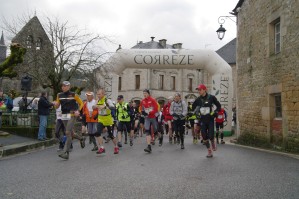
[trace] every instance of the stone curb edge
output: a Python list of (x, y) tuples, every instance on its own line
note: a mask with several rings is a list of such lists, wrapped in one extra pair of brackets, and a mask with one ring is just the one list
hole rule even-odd
[(234, 140), (231, 140), (225, 144), (237, 146), (239, 147), (251, 149), (260, 151), (269, 153), (281, 155), (289, 157), (296, 159), (298, 159), (299, 161), (299, 155), (295, 154), (282, 152), (266, 149), (254, 147), (243, 145), (235, 143), (235, 141)]
[(54, 139), (50, 139), (52, 140), (42, 141), (32, 141), (16, 144), (4, 146), (0, 148), (0, 159), (3, 158), (21, 153), (32, 151), (38, 149), (43, 149), (47, 147), (49, 147), (56, 144), (58, 142)]

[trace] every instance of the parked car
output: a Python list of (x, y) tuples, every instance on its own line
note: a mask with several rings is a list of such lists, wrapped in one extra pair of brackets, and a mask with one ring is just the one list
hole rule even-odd
[[(37, 110), (38, 108), (38, 102), (39, 98), (29, 97), (27, 97), (27, 102), (29, 105), (27, 106), (27, 110)], [(24, 106), (25, 102), (24, 104), (23, 97), (18, 97), (14, 99), (13, 100), (13, 107), (12, 111), (16, 112), (20, 110), (20, 106)]]

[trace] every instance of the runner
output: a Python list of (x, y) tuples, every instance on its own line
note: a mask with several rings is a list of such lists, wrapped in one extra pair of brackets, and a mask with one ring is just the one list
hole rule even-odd
[(131, 111), (131, 133), (135, 138), (139, 135), (138, 133), (139, 127), (138, 129), (139, 123), (140, 114), (139, 112), (135, 102), (132, 102), (130, 107)]
[[(196, 90), (198, 90), (200, 96), (194, 102), (192, 107), (194, 111), (195, 111), (197, 115), (199, 110), (201, 116), (200, 117), (200, 122), (202, 136), (205, 144), (208, 150), (208, 155), (205, 157), (209, 158), (213, 157), (213, 153), (212, 150), (216, 152), (216, 144), (214, 138), (214, 118), (217, 117), (217, 113), (221, 110), (221, 106), (219, 102), (215, 96), (207, 93), (207, 89), (205, 85), (204, 84), (200, 84), (197, 88)], [(215, 111), (213, 113), (213, 104), (217, 107)], [(211, 146), (210, 144), (211, 141)], [(212, 144), (212, 149), (211, 147)]]
[(98, 149), (97, 142), (96, 144), (95, 134), (97, 131), (97, 127), (98, 119), (97, 121), (98, 113), (96, 106), (97, 103), (95, 99), (94, 98), (94, 93), (92, 92), (87, 92), (86, 94), (87, 100), (84, 104), (83, 109), (83, 115), (82, 119), (85, 119), (85, 121), (87, 124), (87, 128), (88, 134), (90, 138), (91, 144), (92, 142), (94, 146), (92, 150), (90, 151), (97, 151)]
[(226, 122), (227, 120), (227, 114), (225, 110), (223, 109), (225, 108), (221, 108), (219, 112), (218, 111), (218, 115), (216, 119), (215, 117), (216, 125), (216, 136), (217, 144), (219, 144), (219, 130), (220, 128), (221, 144), (225, 144), (224, 139), (223, 141), (224, 136), (223, 129), (225, 120)]
[[(61, 109), (62, 113), (61, 118), (66, 129), (66, 137), (67, 137), (65, 146), (64, 147), (63, 153), (59, 154), (59, 158), (60, 157), (64, 159), (69, 159), (69, 155), (70, 149), (72, 142), (72, 135), (74, 124), (76, 120), (76, 117), (78, 117), (83, 106), (83, 103), (79, 96), (73, 92), (70, 91), (70, 82), (65, 80), (62, 84), (62, 92), (57, 95), (57, 99), (54, 103), (56, 109), (57, 108), (61, 105)], [(81, 141), (83, 141), (83, 138), (81, 138)], [(81, 146), (82, 148), (82, 143)]]
[(168, 100), (167, 104), (164, 105), (162, 115), (163, 113), (164, 121), (166, 124), (165, 128), (166, 130), (166, 135), (168, 132), (169, 136), (169, 143), (173, 144), (172, 143), (173, 140), (172, 125), (173, 118), (169, 111), (170, 110), (170, 106), (173, 100), (173, 97), (172, 96), (168, 97)]
[(156, 133), (157, 129), (157, 122), (156, 117), (158, 114), (158, 104), (156, 100), (150, 96), (150, 91), (147, 89), (146, 88), (143, 92), (144, 98), (141, 102), (140, 105), (139, 110), (141, 113), (145, 118), (145, 124), (144, 124), (146, 136), (147, 145), (149, 145), (143, 150), (146, 152), (151, 153), (152, 149), (151, 148), (151, 125), (153, 125), (153, 128)]
[(97, 105), (96, 105), (98, 109), (98, 120), (97, 131), (95, 135), (97, 139), (100, 146), (99, 151), (98, 149), (97, 154), (100, 154), (105, 153), (105, 149), (103, 145), (103, 140), (102, 136), (103, 130), (106, 126), (107, 128), (109, 138), (110, 137), (114, 144), (114, 154), (118, 154), (119, 153), (119, 149), (117, 145), (117, 140), (114, 136), (112, 130), (114, 122), (111, 113), (111, 109), (115, 108), (111, 100), (106, 98), (104, 89), (100, 88), (97, 92), (98, 100)]
[(170, 113), (173, 117), (173, 129), (176, 133), (177, 135), (177, 139), (180, 139), (181, 147), (181, 149), (184, 149), (184, 130), (185, 120), (187, 113), (187, 105), (184, 100), (183, 102), (181, 99), (181, 97), (180, 93), (176, 93), (175, 96), (174, 100), (171, 104), (170, 109)]
[(123, 95), (119, 95), (117, 99), (118, 101), (118, 103), (116, 105), (116, 114), (118, 122), (118, 147), (122, 147), (122, 135), (123, 131), (125, 135), (125, 140), (124, 144), (127, 144), (127, 134), (129, 131), (130, 135), (130, 146), (134, 145), (133, 144), (133, 137), (131, 133), (131, 122), (130, 113), (131, 115), (129, 104), (125, 102), (124, 103), (124, 99)]
[(188, 115), (187, 119), (190, 123), (190, 126), (193, 138), (193, 144), (197, 144), (198, 142), (198, 132), (196, 132), (194, 128), (195, 124), (196, 116), (193, 112), (192, 109), (192, 105), (194, 102), (193, 98), (192, 101), (191, 99), (188, 103)]

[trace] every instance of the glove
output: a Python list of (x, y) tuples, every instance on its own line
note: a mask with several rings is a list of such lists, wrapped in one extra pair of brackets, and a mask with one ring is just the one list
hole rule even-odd
[(140, 113), (144, 116), (149, 116), (147, 115), (149, 114), (144, 111), (143, 111)]

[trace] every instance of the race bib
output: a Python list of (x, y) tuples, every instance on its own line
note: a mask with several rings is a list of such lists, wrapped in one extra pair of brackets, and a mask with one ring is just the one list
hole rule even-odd
[(61, 114), (61, 120), (70, 120), (71, 118), (71, 114)]
[(222, 119), (224, 117), (222, 115), (218, 115), (218, 119)]
[(148, 107), (150, 108), (145, 108), (145, 110), (144, 111), (149, 114), (153, 109), (153, 107)]
[(104, 116), (109, 115), (107, 113), (107, 109), (101, 109), (99, 114), (102, 116)]
[(201, 107), (200, 110), (201, 115), (206, 115), (210, 114), (210, 107)]

